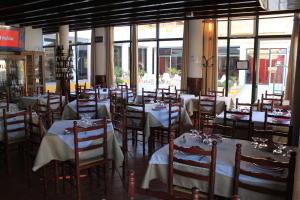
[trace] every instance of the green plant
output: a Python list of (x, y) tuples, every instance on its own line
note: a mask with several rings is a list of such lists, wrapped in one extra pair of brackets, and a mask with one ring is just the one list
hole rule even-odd
[(141, 67), (140, 66), (138, 72), (140, 77), (143, 77), (145, 74), (145, 69)]
[(179, 70), (175, 67), (171, 67), (169, 68), (168, 69), (168, 73), (172, 76), (174, 76), (176, 74), (180, 75), (181, 74), (181, 70)]
[(125, 81), (119, 78), (116, 78), (116, 84), (123, 84), (124, 82)]
[(114, 69), (114, 73), (116, 77), (122, 77), (122, 72), (123, 74), (121, 66), (115, 66)]

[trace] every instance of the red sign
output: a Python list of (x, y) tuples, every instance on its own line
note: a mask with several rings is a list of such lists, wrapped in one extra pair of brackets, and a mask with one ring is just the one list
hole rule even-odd
[(4, 29), (0, 30), (0, 46), (3, 47), (14, 47), (18, 48), (19, 46), (19, 31), (15, 30), (2, 30)]

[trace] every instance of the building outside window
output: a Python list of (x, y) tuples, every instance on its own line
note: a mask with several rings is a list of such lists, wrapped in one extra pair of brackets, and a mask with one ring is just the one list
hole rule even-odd
[[(260, 99), (262, 94), (266, 91), (270, 93), (277, 93), (285, 91), (287, 72), (287, 67), (290, 48), (290, 39), (292, 32), (293, 20), (293, 16), (289, 14), (283, 15), (276, 15), (258, 16), (258, 32), (255, 31), (257, 26), (256, 21), (256, 17), (232, 18), (218, 19), (218, 89), (226, 88), (229, 97), (233, 99), (238, 98), (242, 101), (249, 102), (252, 96), (254, 97), (253, 101)], [(247, 70), (237, 70), (237, 61), (241, 60), (247, 60), (249, 67)], [(258, 45), (257, 53), (254, 48), (254, 44), (257, 39)], [(257, 54), (258, 61), (255, 67), (254, 55)], [(254, 91), (253, 95), (248, 91)], [(227, 63), (227, 57), (229, 62)]]
[(45, 79), (46, 91), (48, 90), (52, 92), (54, 92), (56, 89), (55, 67), (55, 54), (56, 38), (57, 38), (55, 33), (53, 34), (47, 34), (43, 35), (43, 46), (45, 54)]

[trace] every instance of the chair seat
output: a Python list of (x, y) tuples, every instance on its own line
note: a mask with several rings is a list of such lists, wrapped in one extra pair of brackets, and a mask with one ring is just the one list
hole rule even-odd
[[(102, 164), (100, 163), (104, 162), (104, 158), (102, 156), (100, 157), (99, 155), (98, 157), (94, 157), (86, 159), (80, 159), (79, 164), (79, 166), (84, 168), (85, 166), (88, 167), (92, 165)], [(75, 159), (71, 160), (71, 162), (74, 166), (75, 164), (75, 160), (73, 160)]]

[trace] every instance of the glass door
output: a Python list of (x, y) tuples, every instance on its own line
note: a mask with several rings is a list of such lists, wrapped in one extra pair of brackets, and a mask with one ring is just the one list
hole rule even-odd
[(260, 99), (262, 95), (267, 91), (269, 93), (280, 93), (285, 91), (287, 74), (287, 69), (288, 59), (290, 47), (290, 40), (283, 39), (281, 40), (259, 40), (259, 52), (258, 56), (259, 62), (258, 61), (257, 80), (257, 99)]

